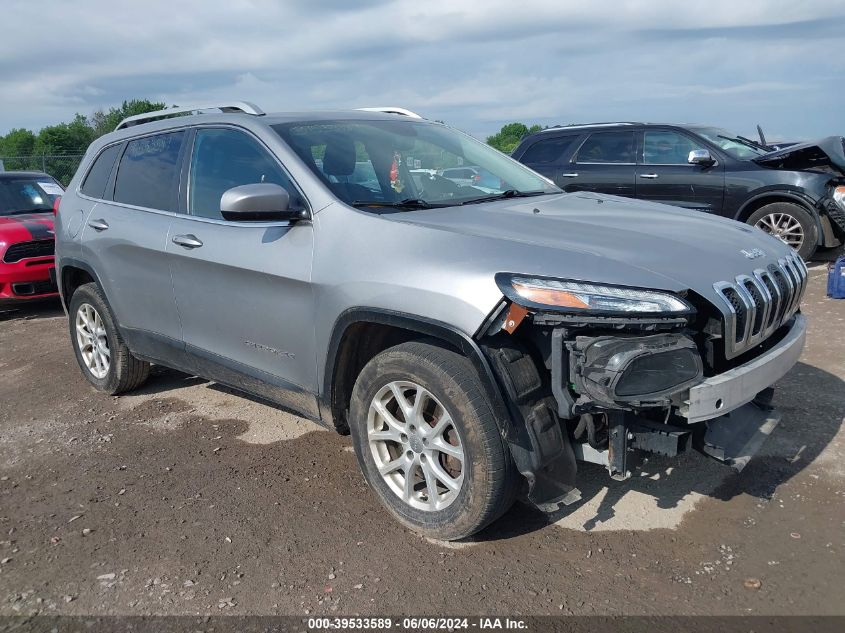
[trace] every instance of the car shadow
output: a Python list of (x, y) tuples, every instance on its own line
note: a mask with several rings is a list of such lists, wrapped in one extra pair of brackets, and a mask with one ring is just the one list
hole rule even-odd
[(130, 395), (157, 395), (194, 386), (205, 384), (212, 384), (208, 380), (159, 365), (153, 365), (151, 371), (149, 379), (140, 387), (132, 391)]
[(40, 299), (4, 304), (0, 304), (0, 322), (5, 321), (10, 321), (18, 319), (26, 319), (51, 318), (65, 315), (58, 297), (51, 299)]
[(535, 531), (560, 521), (570, 525), (566, 519), (596, 498), (601, 498), (590, 517), (579, 513), (578, 529), (590, 531), (615, 518), (621, 501), (629, 494), (647, 495), (652, 498), (657, 512), (674, 510), (683, 503), (691, 507), (689, 500), (691, 494), (726, 501), (743, 494), (762, 499), (770, 499), (777, 488), (799, 473), (816, 459), (838, 432), (845, 417), (845, 381), (830, 373), (804, 363), (799, 363), (782, 382), (774, 404), (782, 409), (783, 419), (773, 435), (741, 473), (736, 473), (728, 467), (694, 451), (676, 458), (651, 457), (637, 469), (630, 480), (619, 482), (610, 479), (603, 467), (593, 464), (579, 464), (577, 486), (581, 492), (581, 500), (549, 514), (544, 513), (527, 503), (518, 503), (500, 519), (470, 540), (475, 541), (493, 541), (511, 538)]

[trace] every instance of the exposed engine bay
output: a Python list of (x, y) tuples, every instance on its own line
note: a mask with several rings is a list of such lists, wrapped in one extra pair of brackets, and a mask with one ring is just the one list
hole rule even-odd
[[(773, 385), (795, 363), (803, 347), (805, 323), (797, 308), (807, 272), (796, 265), (790, 293), (775, 294), (768, 277), (744, 289), (750, 301), (732, 287), (725, 296), (732, 298), (734, 292), (750, 310), (721, 309), (691, 292), (684, 299), (696, 308), (687, 314), (666, 316), (612, 316), (577, 315), (527, 307), (505, 300), (488, 320), (478, 337), (518, 421), (508, 439), (516, 465), (529, 482), (529, 499), (542, 509), (551, 510), (580, 498), (574, 481), (578, 461), (602, 464), (614, 480), (629, 479), (637, 463), (649, 453), (673, 458), (693, 448), (741, 471), (777, 425), (781, 415), (772, 407)], [(756, 339), (755, 343), (742, 348), (743, 341)]]

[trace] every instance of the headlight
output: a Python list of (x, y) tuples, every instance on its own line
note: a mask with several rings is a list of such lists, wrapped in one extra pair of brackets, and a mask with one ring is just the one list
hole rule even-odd
[(702, 362), (693, 339), (679, 334), (662, 334), (640, 337), (600, 337), (575, 344), (581, 366), (575, 377), (579, 391), (586, 394), (598, 403), (610, 406), (617, 402), (645, 401), (656, 402), (664, 401), (666, 396), (677, 393), (700, 381), (703, 371)]
[(501, 273), (496, 276), (496, 281), (505, 296), (516, 303), (527, 307), (561, 309), (565, 311), (608, 314), (682, 314), (694, 312), (694, 307), (676, 295), (659, 291), (593, 284), (584, 282), (528, 277)]
[(833, 199), (841, 208), (845, 209), (845, 186), (837, 186), (834, 190), (833, 195)]

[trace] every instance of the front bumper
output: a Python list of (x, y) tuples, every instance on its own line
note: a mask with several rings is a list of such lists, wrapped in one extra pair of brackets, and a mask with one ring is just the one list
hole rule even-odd
[(722, 416), (735, 410), (750, 402), (762, 391), (781, 379), (797, 362), (802, 352), (806, 337), (806, 321), (802, 314), (796, 314), (791, 323), (790, 329), (784, 338), (764, 354), (744, 364), (719, 375), (708, 378), (688, 390), (687, 394), (682, 396), (679, 414), (687, 419), (690, 424), (700, 422)]
[(0, 302), (16, 301), (50, 297), (58, 295), (54, 277), (50, 274), (55, 268), (54, 257), (45, 257), (47, 258), (26, 259), (13, 263), (0, 262)]

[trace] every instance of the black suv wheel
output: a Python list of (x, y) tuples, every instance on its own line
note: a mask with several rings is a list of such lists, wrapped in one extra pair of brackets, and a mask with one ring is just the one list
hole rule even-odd
[(796, 251), (804, 260), (808, 260), (815, 252), (818, 240), (818, 231), (816, 222), (810, 213), (799, 205), (786, 202), (773, 202), (762, 207), (749, 216), (747, 223), (757, 227), (772, 235), (779, 238)]

